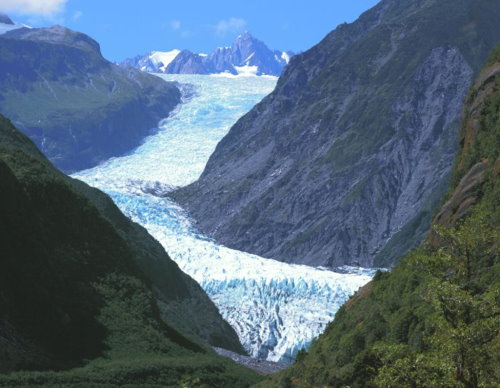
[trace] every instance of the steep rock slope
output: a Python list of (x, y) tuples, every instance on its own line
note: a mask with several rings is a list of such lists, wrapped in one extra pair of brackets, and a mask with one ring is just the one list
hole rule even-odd
[(249, 32), (239, 35), (230, 47), (219, 47), (209, 54), (199, 54), (186, 50), (175, 50), (168, 52), (160, 52), (154, 51), (149, 54), (124, 60), (121, 65), (134, 67), (143, 71), (173, 74), (209, 74), (228, 73), (236, 75), (242, 72), (251, 73), (258, 75), (280, 75), (283, 69), (288, 63), (293, 53), (269, 49), (263, 42), (254, 38)]
[(29, 136), (54, 164), (65, 171), (73, 171), (93, 166), (110, 157), (122, 154), (137, 146), (140, 142), (160, 120), (166, 117), (180, 101), (180, 92), (176, 87), (150, 75), (131, 69), (124, 69), (105, 60), (101, 55), (99, 44), (87, 36), (59, 26), (48, 28), (32, 29), (22, 28), (0, 35), (0, 112), (11, 119), (20, 130)]
[(314, 342), (308, 354), (302, 353), (293, 367), (263, 383), (262, 387), (302, 387), (317, 386), (340, 387), (417, 387), (438, 386), (463, 387), (496, 386), (500, 378), (498, 367), (500, 320), (499, 310), (500, 248), (500, 46), (498, 46), (472, 88), (466, 104), (460, 139), (460, 147), (447, 200), (434, 219), (434, 227), (425, 244), (400, 262), (390, 273), (380, 273), (341, 308), (323, 335)]
[(447, 187), (451, 165), (455, 154), (458, 121), (467, 87), (500, 36), (500, 3), (494, 0), (467, 1), (433, 0), (383, 0), (353, 23), (340, 26), (315, 47), (293, 58), (281, 77), (275, 91), (235, 124), (228, 134), (219, 144), (198, 181), (174, 193), (173, 197), (188, 209), (202, 231), (230, 247), (285, 261), (327, 266), (350, 264), (366, 266), (391, 265), (396, 258), (420, 242), (428, 228), (433, 210)]
[[(239, 71), (238, 67), (254, 67), (256, 75), (280, 75), (283, 69), (288, 62), (288, 58), (292, 55), (284, 52), (270, 50), (263, 42), (253, 37), (249, 32), (245, 32), (237, 37), (230, 47), (222, 47), (215, 50), (204, 59), (204, 63), (208, 73), (219, 73), (228, 72), (237, 75)], [(175, 59), (171, 66), (175, 64)]]
[[(0, 278), (0, 371), (74, 367), (101, 356), (103, 364), (114, 359), (118, 364), (109, 364), (107, 379), (126, 378), (120, 370), (128, 365), (138, 374), (129, 381), (148, 377), (140, 372), (150, 362), (169, 376), (159, 377), (155, 371), (148, 378), (175, 387), (185, 373), (197, 375), (196, 368), (200, 367), (200, 378), (218, 381), (227, 386), (242, 386), (246, 379), (255, 380), (251, 373), (237, 369), (214, 356), (213, 352), (200, 343), (207, 343), (241, 352), (242, 348), (234, 331), (221, 317), (217, 309), (198, 285), (178, 268), (161, 247), (144, 229), (123, 216), (106, 195), (64, 175), (54, 168), (27, 138), (15, 129), (8, 120), (0, 116), (0, 178), (3, 186), (0, 195), (1, 218), (0, 223)], [(100, 377), (99, 364), (90, 363), (83, 369), (74, 372), (82, 380)], [(58, 376), (50, 373), (41, 377), (38, 383), (66, 383), (73, 372)], [(0, 375), (0, 385), (14, 386), (26, 376), (21, 374), (11, 378)]]

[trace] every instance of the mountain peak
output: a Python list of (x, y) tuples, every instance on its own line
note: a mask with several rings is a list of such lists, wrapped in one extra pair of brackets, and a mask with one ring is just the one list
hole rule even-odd
[(237, 36), (236, 40), (255, 39), (254, 38), (251, 33), (247, 30), (244, 31), (244, 32)]
[(100, 46), (94, 39), (82, 33), (74, 31), (65, 27), (58, 25), (54, 25), (54, 26), (46, 28), (20, 29), (10, 33), (9, 37), (27, 40), (40, 41), (56, 44), (62, 44), (97, 53), (100, 55)]
[[(264, 42), (258, 40), (247, 29), (236, 37), (231, 46), (219, 47), (209, 54), (199, 54), (184, 50), (174, 56), (169, 55), (173, 52), (154, 52), (147, 55), (124, 60), (121, 64), (125, 66), (131, 66), (144, 71), (168, 73), (173, 74), (214, 74), (229, 73), (234, 75), (241, 74), (250, 74), (247, 70), (251, 68), (253, 73), (260, 75), (280, 75), (284, 66), (288, 63), (289, 55), (280, 51), (269, 49)], [(159, 60), (160, 57), (169, 57), (168, 61)]]

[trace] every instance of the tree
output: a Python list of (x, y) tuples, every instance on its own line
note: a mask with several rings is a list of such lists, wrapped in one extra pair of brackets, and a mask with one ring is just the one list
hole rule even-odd
[(433, 326), (433, 334), (426, 339), (430, 350), (420, 353), (413, 352), (407, 345), (385, 345), (374, 348), (383, 363), (375, 380), (376, 385), (383, 387), (417, 387), (448, 386), (470, 388), (495, 386), (500, 380), (499, 370), (500, 360), (500, 267), (498, 250), (500, 245), (500, 229), (486, 212), (480, 209), (456, 228), (434, 228), (440, 239), (440, 247), (437, 251), (413, 254), (408, 263), (421, 271), (426, 271), (431, 275), (425, 298), (434, 308), (434, 313), (428, 318)]

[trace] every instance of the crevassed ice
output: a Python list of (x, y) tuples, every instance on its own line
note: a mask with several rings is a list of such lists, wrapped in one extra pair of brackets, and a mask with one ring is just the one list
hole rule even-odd
[(299, 349), (308, 346), (313, 338), (322, 332), (342, 303), (360, 287), (370, 280), (374, 271), (370, 269), (345, 268), (341, 273), (300, 265), (287, 264), (221, 246), (197, 232), (193, 227), (183, 209), (170, 200), (158, 196), (177, 186), (189, 184), (198, 178), (217, 143), (227, 132), (232, 124), (274, 88), (277, 78), (263, 77), (244, 77), (232, 78), (196, 75), (161, 75), (165, 79), (193, 85), (184, 89), (194, 94), (169, 118), (163, 121), (158, 131), (146, 139), (142, 145), (128, 155), (111, 159), (95, 168), (80, 172), (73, 175), (108, 193), (127, 216), (141, 224), (159, 241), (184, 271), (198, 281), (220, 310), (222, 315), (235, 329), (243, 345), (252, 356), (273, 361), (291, 362)]

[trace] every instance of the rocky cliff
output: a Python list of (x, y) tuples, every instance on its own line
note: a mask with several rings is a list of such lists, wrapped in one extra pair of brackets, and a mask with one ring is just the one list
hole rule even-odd
[(180, 92), (176, 87), (152, 76), (133, 69), (125, 69), (108, 62), (101, 56), (99, 44), (86, 35), (58, 26), (48, 28), (34, 29), (22, 28), (0, 35), (0, 113), (12, 119), (18, 128), (30, 137), (50, 160), (58, 167), (65, 171), (70, 172), (93, 166), (110, 157), (122, 154), (139, 145), (141, 140), (164, 118), (171, 112), (180, 101)]
[(353, 23), (341, 25), (310, 50), (293, 58), (280, 78), (276, 90), (233, 126), (228, 134), (219, 144), (198, 181), (174, 193), (173, 197), (188, 209), (202, 231), (228, 246), (284, 261), (327, 266), (350, 264), (365, 266), (387, 266), (422, 240), (428, 229), (433, 211), (446, 189), (456, 149), (457, 130), (463, 101), (470, 83), (500, 36), (497, 25), (500, 21), (500, 3), (493, 0), (468, 1), (434, 0), (383, 0)]

